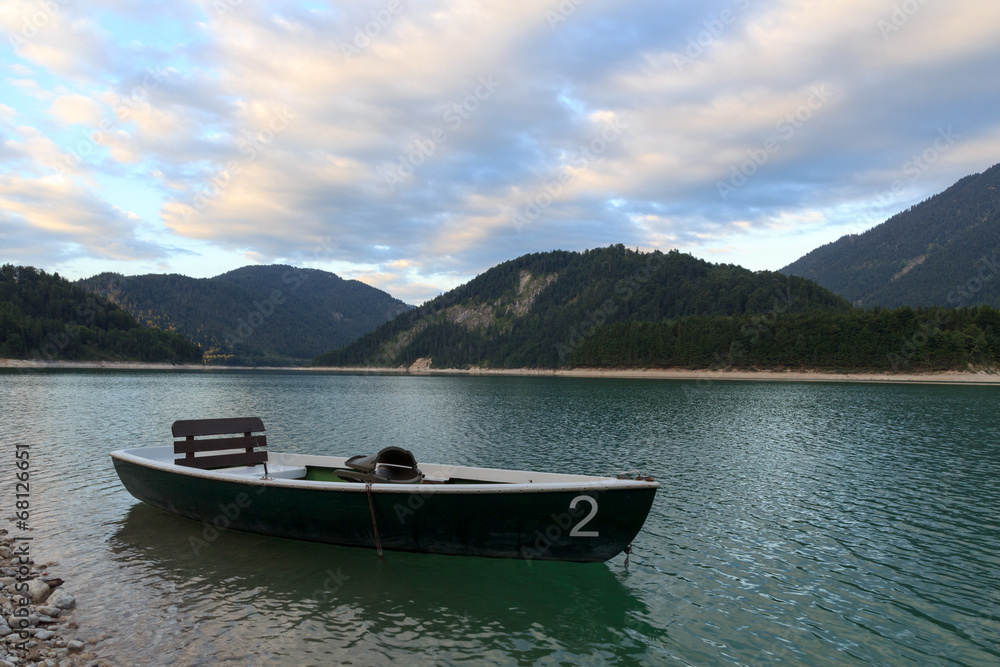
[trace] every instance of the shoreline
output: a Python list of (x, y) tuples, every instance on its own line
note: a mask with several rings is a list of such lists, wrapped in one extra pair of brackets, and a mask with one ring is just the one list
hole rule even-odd
[(21, 664), (54, 665), (69, 667), (81, 665), (108, 665), (109, 663), (93, 654), (88, 647), (96, 642), (92, 639), (81, 640), (78, 626), (72, 619), (72, 611), (76, 606), (76, 598), (62, 587), (63, 580), (50, 574), (50, 570), (56, 563), (37, 565), (34, 560), (37, 556), (31, 550), (31, 537), (13, 536), (5, 529), (0, 529), (0, 607), (5, 611), (0, 617), (0, 664), (7, 665)]
[(47, 361), (0, 359), (0, 370), (115, 370), (122, 371), (163, 370), (208, 371), (246, 370), (318, 373), (413, 375), (428, 376), (433, 375), (518, 376), (629, 379), (721, 381), (835, 382), (878, 383), (1000, 385), (1000, 371), (953, 371), (894, 373), (866, 372), (842, 372), (809, 370), (789, 371), (741, 370), (643, 369), (611, 369), (589, 368), (567, 369), (431, 369), (426, 360), (419, 360), (409, 367), (385, 368), (359, 367), (294, 367), (214, 366), (199, 364), (87, 361)]

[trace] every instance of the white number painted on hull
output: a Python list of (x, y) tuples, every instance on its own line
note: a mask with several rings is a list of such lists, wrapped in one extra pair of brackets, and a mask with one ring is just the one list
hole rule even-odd
[(589, 502), (591, 507), (589, 514), (572, 529), (569, 534), (572, 537), (599, 537), (599, 531), (586, 531), (580, 530), (596, 516), (598, 509), (598, 503), (593, 497), (585, 495), (581, 495), (576, 497), (570, 502), (569, 509), (574, 510), (581, 501)]

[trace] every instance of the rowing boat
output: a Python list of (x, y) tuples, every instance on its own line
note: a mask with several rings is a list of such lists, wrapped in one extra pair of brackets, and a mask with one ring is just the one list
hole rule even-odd
[(123, 449), (110, 453), (116, 470), (126, 489), (139, 500), (162, 510), (203, 523), (217, 530), (232, 529), (286, 538), (357, 547), (439, 554), (601, 563), (628, 549), (645, 522), (659, 484), (638, 474), (609, 477), (419, 463), (408, 450), (392, 446), (372, 455), (345, 457), (268, 452), (260, 418), (177, 421), (173, 424), (174, 445)]

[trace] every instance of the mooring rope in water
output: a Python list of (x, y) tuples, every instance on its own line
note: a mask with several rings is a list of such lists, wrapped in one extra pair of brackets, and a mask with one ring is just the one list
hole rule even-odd
[(624, 550), (625, 555), (624, 568), (627, 570), (629, 566), (629, 561), (632, 547), (630, 543)]
[(372, 482), (368, 481), (366, 484), (366, 489), (374, 534), (378, 557), (383, 560), (384, 560), (382, 548), (373, 506), (372, 496), (371, 492)]

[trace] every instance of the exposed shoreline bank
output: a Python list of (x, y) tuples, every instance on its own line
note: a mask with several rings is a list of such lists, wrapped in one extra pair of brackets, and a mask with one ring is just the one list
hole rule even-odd
[(76, 607), (76, 598), (61, 587), (64, 582), (59, 578), (51, 576), (48, 570), (54, 563), (36, 566), (29, 536), (11, 536), (6, 529), (0, 529), (0, 640), (0, 665), (58, 665), (62, 667), (71, 667), (79, 665), (104, 665), (108, 664), (87, 650), (87, 645), (96, 643), (94, 639), (84, 641), (78, 638), (79, 629), (70, 612)]
[(641, 379), (722, 381), (836, 382), (1000, 385), (1000, 371), (954, 371), (902, 373), (807, 371), (653, 369), (611, 369), (589, 368), (567, 369), (434, 369), (419, 361), (409, 368), (337, 367), (243, 367), (164, 363), (47, 361), (0, 359), (0, 369), (23, 370), (95, 369), (104, 370), (179, 370), (202, 371), (251, 370), (321, 373), (420, 375), (474, 375)]

